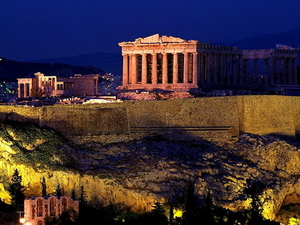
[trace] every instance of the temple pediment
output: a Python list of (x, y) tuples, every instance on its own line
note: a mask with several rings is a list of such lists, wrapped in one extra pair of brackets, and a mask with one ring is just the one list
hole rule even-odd
[(123, 42), (119, 43), (119, 46), (133, 45), (146, 44), (153, 44), (172, 43), (185, 44), (185, 43), (192, 44), (196, 44), (200, 42), (193, 40), (191, 40), (187, 41), (181, 38), (170, 36), (162, 35), (161, 37), (159, 34), (155, 34), (150, 36), (142, 38), (138, 38), (133, 41)]
[(179, 43), (186, 42), (186, 40), (180, 38), (169, 36), (165, 36), (167, 35), (160, 36), (159, 34), (155, 34), (144, 38), (137, 38), (135, 41), (135, 43), (142, 43), (140, 44), (147, 43)]

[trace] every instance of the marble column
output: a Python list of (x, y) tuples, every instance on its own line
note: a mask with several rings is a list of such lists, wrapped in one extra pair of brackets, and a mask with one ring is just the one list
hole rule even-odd
[(173, 55), (173, 84), (177, 84), (178, 82), (178, 55), (179, 54), (175, 53)]
[(232, 71), (233, 79), (232, 77), (233, 83), (233, 84), (237, 84), (238, 72), (238, 57), (239, 57), (238, 55), (234, 55), (232, 58), (233, 62), (232, 65), (233, 69), (232, 67)]
[(292, 85), (293, 83), (293, 71), (292, 62), (292, 58), (288, 58), (287, 61), (288, 74), (286, 75), (288, 76), (287, 79), (288, 77), (287, 84), (288, 84)]
[(28, 97), (27, 94), (27, 83), (24, 83), (24, 98)]
[(122, 81), (123, 85), (128, 85), (129, 81), (129, 76), (128, 78), (129, 74), (128, 61), (128, 55), (123, 55), (123, 74)]
[(162, 67), (163, 65), (162, 72), (162, 84), (167, 84), (168, 80), (167, 75), (167, 65), (168, 67), (167, 53), (163, 53), (163, 63)]
[(184, 84), (188, 83), (188, 53), (186, 52), (184, 52), (184, 72), (183, 83), (186, 83)]
[(212, 55), (210, 54), (206, 54), (207, 61), (206, 62), (206, 81), (207, 83), (211, 83), (212, 79), (211, 81), (211, 71), (212, 73), (211, 68), (211, 62), (212, 64), (211, 60), (212, 61), (211, 59)]
[(136, 55), (131, 55), (131, 62), (130, 69), (131, 73), (130, 71), (131, 77), (130, 75), (131, 83), (132, 84), (136, 84), (137, 82), (137, 68)]
[(282, 58), (281, 61), (281, 83), (283, 84), (287, 84), (287, 60), (286, 58)]
[(245, 77), (244, 62), (242, 55), (240, 55), (239, 58), (238, 67), (239, 65), (238, 71), (239, 69), (238, 79), (238, 83), (241, 84), (245, 84), (246, 82)]
[(197, 78), (198, 70), (198, 54), (197, 52), (193, 52), (193, 74), (192, 83), (196, 85), (198, 84), (198, 76)]
[(232, 57), (229, 53), (226, 58), (226, 79), (225, 83), (227, 84), (231, 84), (231, 74), (232, 76), (230, 69), (230, 64)]
[(269, 76), (268, 63), (268, 59), (263, 59), (263, 85), (268, 86), (269, 84), (269, 79), (270, 81)]
[(153, 85), (157, 85), (157, 54), (152, 54), (152, 83)]
[(292, 61), (293, 73), (292, 71), (293, 75), (293, 84), (296, 85), (298, 84), (297, 73), (297, 64), (296, 59), (293, 59)]
[(199, 56), (200, 58), (200, 82), (203, 84), (205, 80), (205, 55), (202, 53), (201, 52)]
[(147, 54), (142, 54), (142, 84), (147, 84)]
[(269, 59), (270, 63), (270, 76), (269, 83), (272, 87), (275, 83), (275, 71), (276, 69), (275, 58), (271, 58)]
[(219, 80), (218, 73), (218, 64), (219, 66), (218, 61), (218, 56), (219, 55), (215, 54), (213, 56), (213, 78), (214, 78), (213, 80), (215, 84), (218, 84)]
[(258, 84), (258, 59), (256, 58), (254, 59), (253, 60), (253, 68), (252, 83), (254, 84)]
[(276, 78), (275, 84), (281, 84), (280, 68), (279, 65), (281, 58), (276, 58), (274, 59), (275, 73), (275, 80)]
[(223, 84), (225, 83), (226, 65), (225, 67), (226, 61), (226, 55), (222, 54), (220, 56), (220, 83)]
[(18, 98), (21, 98), (22, 96), (21, 90), (22, 92), (21, 85), (23, 84), (19, 83), (18, 84)]
[(249, 67), (249, 59), (245, 59), (244, 62), (244, 69), (245, 73), (244, 71), (245, 76), (246, 84), (251, 84), (250, 74)]

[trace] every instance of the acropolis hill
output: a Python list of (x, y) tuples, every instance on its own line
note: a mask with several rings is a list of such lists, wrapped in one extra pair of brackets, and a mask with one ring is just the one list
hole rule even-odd
[[(20, 171), (26, 188), (25, 196), (35, 196), (41, 194), (40, 181), (42, 177), (46, 178), (49, 193), (53, 193), (55, 185), (60, 184), (68, 196), (75, 187), (78, 195), (80, 185), (85, 187), (89, 201), (104, 204), (114, 203), (130, 207), (131, 210), (138, 212), (150, 210), (152, 205), (156, 202), (176, 201), (181, 196), (187, 180), (193, 179), (197, 196), (202, 199), (210, 191), (216, 203), (232, 210), (249, 208), (250, 199), (244, 194), (249, 182), (260, 181), (266, 186), (261, 196), (264, 216), (271, 219), (275, 218), (286, 222), (286, 218), (281, 214), (285, 206), (300, 203), (299, 194), (300, 181), (298, 177), (300, 166), (299, 143), (281, 136), (295, 137), (300, 123), (299, 112), (300, 98), (283, 96), (236, 96), (226, 97), (179, 99), (160, 101), (128, 101), (112, 104), (76, 105), (33, 107), (24, 107), (6, 106), (0, 107), (1, 120), (6, 121), (0, 126), (1, 136), (0, 143), (2, 155), (0, 166), (2, 180), (7, 182), (16, 168)], [(5, 182), (0, 184), (1, 200), (10, 201)], [(61, 134), (45, 129), (46, 127), (54, 129)], [(41, 128), (30, 126), (30, 123), (38, 124)], [(64, 140), (64, 135), (76, 143)], [(27, 122), (20, 125), (11, 121)]]
[(102, 143), (111, 143), (131, 140), (154, 134), (167, 134), (171, 137), (177, 139), (178, 137), (187, 138), (187, 134), (183, 137), (181, 133), (189, 134), (191, 138), (194, 137), (199, 137), (210, 140), (213, 139), (230, 139), (236, 137), (242, 133), (249, 133), (262, 135), (269, 134), (275, 134), (296, 137), (300, 129), (300, 97), (282, 96), (228, 96), (226, 97), (176, 99), (161, 101), (126, 101), (118, 103), (82, 105), (60, 105), (37, 107), (27, 107), (5, 106), (0, 106), (0, 119), (4, 121), (15, 121), (35, 123), (42, 127), (48, 127), (60, 132), (65, 136), (78, 143), (84, 143), (94, 141)]

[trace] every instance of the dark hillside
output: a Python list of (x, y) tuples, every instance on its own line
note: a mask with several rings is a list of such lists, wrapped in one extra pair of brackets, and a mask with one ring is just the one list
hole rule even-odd
[(52, 63), (45, 63), (25, 62), (21, 62), (10, 60), (1, 57), (0, 64), (0, 81), (16, 81), (17, 78), (33, 77), (35, 72), (41, 72), (47, 75), (54, 75), (60, 77), (67, 77), (74, 76), (74, 74), (104, 74), (104, 70), (91, 66), (77, 66), (58, 63), (50, 64)]

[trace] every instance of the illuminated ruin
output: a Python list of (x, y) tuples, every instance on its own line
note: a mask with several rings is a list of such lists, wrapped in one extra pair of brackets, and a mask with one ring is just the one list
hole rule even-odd
[(122, 42), (118, 45), (122, 47), (123, 63), (123, 84), (118, 88), (121, 90), (143, 90), (152, 91), (157, 90), (180, 91), (185, 91), (197, 93), (202, 88), (260, 88), (277, 90), (276, 85), (297, 85), (297, 73), (296, 62), (298, 50), (284, 45), (279, 45), (274, 49), (241, 50), (236, 47), (206, 44), (193, 40), (188, 41), (170, 36), (159, 36), (159, 33), (145, 38), (139, 38), (132, 42)]
[(47, 197), (32, 197), (28, 199), (25, 200), (24, 205), (24, 218), (27, 224), (28, 223), (29, 223), (33, 225), (43, 225), (44, 223), (44, 219), (47, 217), (56, 217), (58, 218), (61, 214), (63, 212), (69, 209), (74, 209), (78, 214), (79, 210), (79, 202), (78, 200), (74, 200), (71, 198), (67, 196), (49, 196)]
[(39, 73), (35, 73), (35, 78), (18, 78), (18, 98), (36, 97), (47, 96), (77, 96), (79, 97), (89, 95), (98, 95), (98, 80), (99, 76), (98, 74), (84, 75), (76, 75), (73, 77), (68, 78), (62, 77), (50, 76), (46, 76), (42, 73), (38, 72)]

